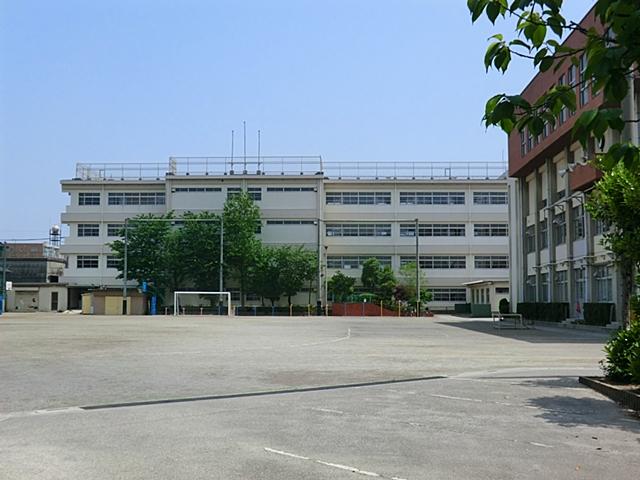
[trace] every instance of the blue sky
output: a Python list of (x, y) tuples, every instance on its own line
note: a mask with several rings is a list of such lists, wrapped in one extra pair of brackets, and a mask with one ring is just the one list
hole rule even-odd
[[(517, 62), (506, 76), (484, 70), (483, 57), (489, 34), (513, 30), (507, 23), (492, 27), (486, 20), (472, 26), (464, 0), (208, 0), (62, 0), (58, 1), (0, 0), (0, 239), (44, 237), (50, 225), (58, 222), (68, 197), (60, 192), (59, 179), (73, 177), (76, 162), (165, 162), (170, 155), (228, 155), (231, 129), (241, 131), (243, 119), (247, 121), (249, 154), (255, 152), (255, 130), (262, 129), (262, 155), (318, 154), (328, 161), (364, 160), (381, 161), (500, 161), (506, 149), (506, 137), (497, 130), (486, 131), (480, 122), (486, 98), (501, 91), (519, 92), (534, 73), (528, 65)], [(567, 0), (567, 17), (579, 20), (593, 3), (586, 0)]]

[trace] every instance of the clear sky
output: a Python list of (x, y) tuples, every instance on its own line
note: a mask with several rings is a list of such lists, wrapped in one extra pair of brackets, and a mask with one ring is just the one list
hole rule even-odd
[[(464, 0), (317, 0), (0, 0), (0, 239), (45, 237), (50, 225), (58, 222), (68, 197), (60, 192), (59, 180), (73, 177), (76, 162), (166, 162), (170, 155), (228, 155), (231, 129), (241, 132), (243, 119), (247, 122), (249, 154), (255, 153), (255, 131), (262, 130), (262, 155), (306, 154), (321, 155), (328, 161), (364, 160), (387, 161), (500, 161), (506, 149), (506, 136), (497, 130), (486, 131), (480, 122), (486, 98), (497, 92), (519, 92), (534, 73), (528, 65), (518, 62), (506, 76), (484, 71), (483, 58), (489, 34), (513, 30), (505, 23), (492, 27), (487, 20), (472, 26)], [(566, 16), (579, 21), (593, 3), (589, 0), (567, 0)]]

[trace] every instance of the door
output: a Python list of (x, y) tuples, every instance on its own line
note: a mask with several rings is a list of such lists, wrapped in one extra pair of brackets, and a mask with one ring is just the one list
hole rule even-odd
[(58, 311), (58, 304), (59, 300), (58, 298), (59, 296), (59, 292), (51, 292), (51, 311), (55, 312)]

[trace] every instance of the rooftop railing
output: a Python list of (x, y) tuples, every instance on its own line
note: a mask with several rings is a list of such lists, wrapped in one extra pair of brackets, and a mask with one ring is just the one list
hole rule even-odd
[(502, 162), (324, 162), (320, 156), (213, 157), (170, 157), (169, 163), (111, 163), (93, 164), (79, 163), (76, 168), (76, 180), (119, 180), (123, 181), (140, 180), (162, 180), (167, 176), (220, 176), (243, 175), (284, 176), (319, 175), (327, 179), (344, 180), (408, 180), (412, 179), (433, 180), (448, 180), (461, 179), (478, 180), (506, 178), (507, 164)]

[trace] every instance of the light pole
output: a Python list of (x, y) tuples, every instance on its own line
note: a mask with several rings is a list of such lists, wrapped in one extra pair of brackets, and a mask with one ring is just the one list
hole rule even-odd
[(0, 312), (1, 315), (6, 309), (6, 305), (7, 301), (6, 294), (6, 281), (7, 259), (7, 252), (8, 246), (6, 240), (3, 244), (3, 258), (2, 281), (2, 290), (1, 288), (2, 296), (2, 309)]
[(417, 317), (420, 317), (421, 303), (420, 280), (420, 270), (419, 247), (419, 220), (417, 217), (415, 220), (415, 251), (416, 273), (416, 307)]
[(317, 292), (316, 313), (317, 317), (322, 315), (322, 299), (321, 290), (322, 286), (321, 269), (322, 256), (321, 253), (321, 220), (319, 217), (317, 220), (317, 254), (318, 258), (317, 273)]
[(324, 272), (324, 298), (325, 312), (328, 316), (328, 255), (327, 253), (328, 249), (328, 245), (324, 245), (324, 267), (325, 265)]
[(122, 312), (123, 315), (127, 315), (127, 301), (128, 263), (128, 218), (125, 218), (125, 222), (124, 227), (125, 231), (124, 242), (124, 254), (123, 277), (123, 289)]

